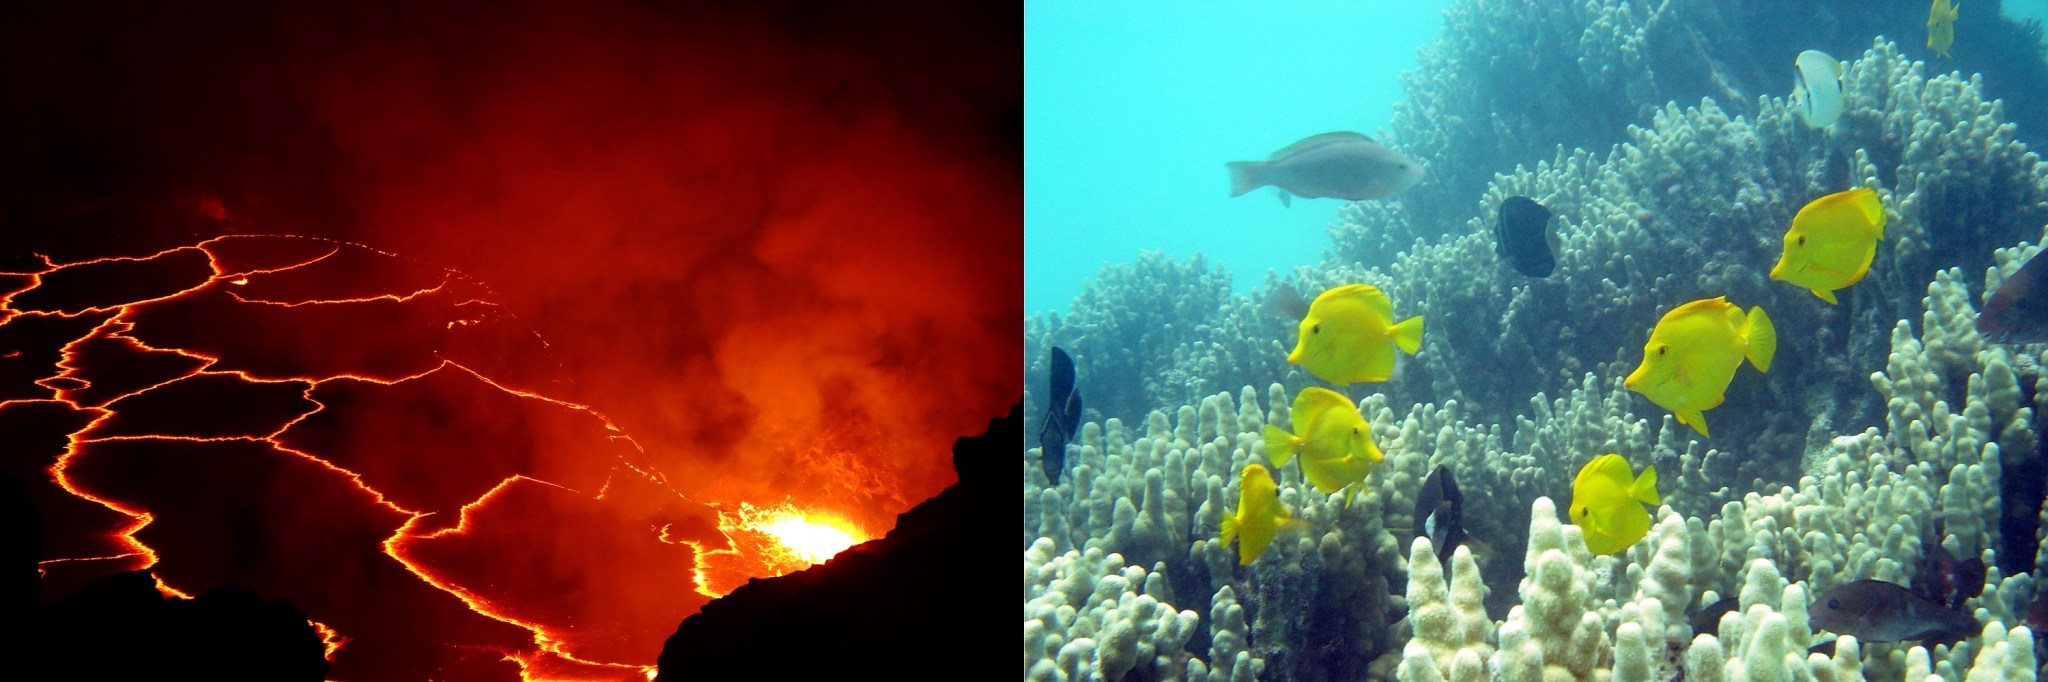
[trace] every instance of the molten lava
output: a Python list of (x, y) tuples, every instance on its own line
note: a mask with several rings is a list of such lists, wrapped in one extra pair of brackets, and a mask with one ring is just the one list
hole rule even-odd
[(839, 515), (786, 502), (775, 507), (762, 507), (743, 502), (730, 510), (719, 509), (718, 529), (731, 542), (730, 549), (707, 551), (701, 554), (697, 576), (699, 592), (708, 597), (718, 597), (729, 593), (750, 579), (781, 576), (824, 562), (845, 549), (870, 539), (869, 534)]
[(821, 563), (858, 542), (843, 520), (826, 515), (804, 514), (792, 511), (780, 511), (760, 526), (761, 530), (775, 538), (780, 545), (793, 556), (809, 565)]
[(229, 236), (148, 256), (65, 263), (0, 278), (0, 429), (20, 445), (0, 461), (4, 474), (29, 482), (48, 535), (42, 568), (45, 599), (58, 599), (93, 579), (126, 569), (151, 568), (165, 594), (191, 594), (228, 582), (294, 602), (323, 637), (336, 679), (644, 678), (675, 620), (750, 578), (781, 575), (825, 560), (868, 535), (841, 515), (787, 501), (773, 508), (693, 502), (676, 490), (635, 441), (592, 408), (547, 397), (556, 384), (546, 346), (473, 279), (356, 245), (308, 238)]

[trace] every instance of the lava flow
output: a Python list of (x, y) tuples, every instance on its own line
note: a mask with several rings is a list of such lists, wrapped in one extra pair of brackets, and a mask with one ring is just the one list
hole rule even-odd
[(679, 494), (632, 438), (590, 407), (550, 398), (556, 368), (544, 343), (477, 281), (358, 245), (312, 238), (227, 236), (146, 256), (63, 263), (0, 277), (0, 430), (11, 442), (0, 472), (26, 483), (46, 530), (42, 598), (57, 599), (104, 575), (148, 567), (167, 593), (186, 594), (230, 583), (297, 605), (325, 638), (333, 679), (644, 678), (677, 620), (746, 578), (781, 574), (822, 560), (866, 536), (829, 510), (738, 504), (733, 513)]

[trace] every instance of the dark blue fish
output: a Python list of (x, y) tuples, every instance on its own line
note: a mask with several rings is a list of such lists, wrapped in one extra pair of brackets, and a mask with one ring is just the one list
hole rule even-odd
[(1073, 361), (1063, 349), (1056, 346), (1051, 349), (1050, 398), (1039, 434), (1042, 454), (1041, 458), (1045, 473), (1052, 484), (1056, 486), (1064, 469), (1067, 445), (1077, 432), (1082, 409), (1082, 401), (1075, 389), (1075, 371)]
[(1428, 537), (1439, 558), (1447, 564), (1457, 544), (1463, 542), (1466, 536), (1462, 523), (1462, 496), (1449, 469), (1438, 465), (1427, 477), (1418, 493), (1414, 515), (1415, 533)]
[(1926, 598), (1901, 585), (1880, 580), (1858, 580), (1821, 594), (1809, 607), (1809, 620), (1815, 627), (1844, 635), (1852, 635), (1864, 642), (1888, 642), (1918, 639), (1930, 645), (1956, 641), (1979, 634), (1982, 626), (1971, 615)]
[(1544, 279), (1554, 272), (1555, 235), (1550, 226), (1552, 215), (1548, 209), (1528, 198), (1518, 196), (1505, 199), (1499, 207), (1495, 231), (1497, 256), (1524, 275)]
[(1693, 629), (1695, 636), (1702, 634), (1717, 634), (1719, 621), (1727, 613), (1733, 612), (1739, 608), (1739, 597), (1727, 597), (1710, 605), (1704, 609), (1690, 616), (1689, 623)]
[(2048, 341), (2048, 260), (2037, 256), (2026, 263), (2011, 277), (2007, 278), (1985, 304), (1977, 319), (1977, 330), (1995, 343), (2032, 343)]

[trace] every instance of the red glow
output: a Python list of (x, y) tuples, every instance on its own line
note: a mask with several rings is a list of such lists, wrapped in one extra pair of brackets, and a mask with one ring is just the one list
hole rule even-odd
[(322, 626), (337, 679), (638, 679), (680, 619), (747, 578), (789, 572), (809, 563), (769, 533), (733, 521), (749, 502), (843, 520), (856, 538), (884, 534), (897, 515), (955, 481), (948, 448), (1016, 400), (1021, 339), (1021, 48), (1013, 27), (980, 18), (982, 3), (371, 2), (340, 4), (117, 1), (0, 11), (0, 127), (20, 133), (1, 157), (0, 322), (0, 471), (23, 481), (48, 530), (42, 597), (57, 599), (112, 571), (151, 567), (167, 587), (197, 592), (228, 581), (291, 602)]
[(719, 531), (730, 540), (730, 548), (705, 552), (701, 557), (697, 579), (699, 592), (711, 597), (723, 596), (752, 578), (780, 576), (821, 563), (847, 548), (870, 539), (870, 535), (838, 514), (788, 503), (766, 508), (743, 502), (730, 510), (721, 509), (718, 513)]
[[(0, 415), (37, 420), (67, 434), (47, 467), (51, 557), (42, 563), (49, 594), (119, 570), (153, 568), (166, 595), (234, 581), (264, 594), (287, 595), (311, 616), (340, 677), (389, 674), (388, 659), (449, 662), (446, 646), (491, 652), (532, 678), (644, 678), (660, 640), (681, 616), (747, 578), (777, 575), (815, 563), (866, 537), (857, 525), (824, 508), (786, 504), (767, 510), (741, 501), (730, 515), (679, 495), (636, 442), (596, 410), (513, 385), (549, 386), (544, 377), (512, 371), (500, 380), (473, 367), (545, 358), (545, 348), (466, 277), (444, 270), (435, 278), (395, 277), (392, 296), (356, 281), (346, 299), (310, 298), (322, 278), (297, 272), (345, 255), (360, 266), (361, 247), (331, 243), (328, 254), (262, 269), (228, 268), (225, 253), (302, 252), (303, 237), (231, 237), (201, 243), (215, 269), (209, 277), (133, 304), (97, 304), (72, 311), (14, 310), (21, 320), (77, 321), (47, 360), (46, 398), (0, 403)], [(306, 358), (300, 324), (313, 320), (332, 334), (363, 313), (383, 320), (375, 351)], [(90, 290), (88, 280), (60, 276), (71, 267), (107, 267), (99, 262), (51, 265), (26, 292), (62, 300), (70, 293), (45, 281)], [(362, 594), (342, 581), (381, 575), (379, 592)], [(115, 515), (69, 512), (64, 499), (82, 501)], [(118, 262), (143, 267), (188, 249)], [(418, 589), (399, 589), (392, 568), (412, 576)], [(276, 314), (293, 310), (322, 310), (315, 318)]]

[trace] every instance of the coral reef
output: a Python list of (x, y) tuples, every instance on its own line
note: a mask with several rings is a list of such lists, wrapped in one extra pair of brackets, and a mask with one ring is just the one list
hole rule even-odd
[[(1550, 158), (1554, 149), (1598, 148), (1626, 140), (1621, 131), (1673, 102), (1720, 101), (1737, 117), (1761, 118), (1760, 95), (1783, 95), (1790, 87), (1793, 57), (1802, 49), (1817, 49), (1845, 59), (1868, 46), (1872, 35), (1894, 36), (1919, 60), (1933, 56), (1914, 39), (1924, 33), (1926, 4), (1872, 4), (1829, 0), (1688, 2), (1575, 0), (1566, 2), (1458, 2), (1446, 12), (1442, 39), (1420, 53), (1418, 68), (1401, 77), (1408, 101), (1398, 104), (1387, 136), (1427, 170), (1430, 180), (1407, 194), (1396, 209), (1360, 224), (1382, 227), (1353, 257), (1378, 263), (1413, 240), (1453, 232), (1497, 170)], [(1948, 61), (1965, 73), (1983, 73), (1996, 87), (1985, 95), (2019, 103), (2014, 120), (2029, 131), (2048, 129), (2048, 107), (2039, 106), (2030, 94), (2048, 86), (2048, 68), (2041, 60), (2040, 27), (2003, 18), (1994, 7), (1974, 10), (1972, 49)], [(1365, 213), (1381, 213), (1377, 204), (1358, 204)]]
[[(1084, 674), (1046, 642), (1076, 642), (1110, 626), (1032, 615), (1034, 569), (1098, 557), (1077, 575), (1141, 575), (1166, 594), (1211, 600), (1180, 661), (1159, 661), (1136, 679), (1252, 668), (1276, 679), (1538, 680), (1759, 679), (2025, 679), (2039, 669), (2022, 616), (2037, 591), (2044, 512), (2012, 472), (2038, 477), (2048, 357), (2041, 346), (1997, 346), (1975, 332), (1976, 307), (2048, 238), (2048, 170), (1979, 76), (1934, 73), (1883, 37), (1845, 65), (1843, 119), (1828, 130), (1808, 128), (1764, 76), (1768, 54), (1724, 60), (1732, 46), (1699, 43), (1702, 27), (1749, 24), (1765, 5), (1587, 2), (1530, 7), (1460, 2), (1447, 18), (1447, 38), (1408, 79), (1412, 102), (1392, 136), (1438, 178), (1396, 201), (1347, 206), (1319, 265), (1270, 278), (1251, 296), (1210, 296), (1217, 274), (1151, 257), (1138, 266), (1172, 286), (1204, 281), (1177, 295), (1117, 270), (1069, 316), (1031, 319), (1026, 377), (1037, 377), (1046, 344), (1110, 343), (1081, 389), (1114, 397), (1069, 451), (1070, 476), (1051, 487), (1028, 446), (1024, 458), (1027, 670)], [(1276, 469), (1281, 502), (1304, 522), (1247, 567), (1216, 536), (1216, 519), (1237, 505), (1237, 471), (1266, 459), (1259, 428), (1286, 420), (1287, 395), (1315, 381), (1284, 361), (1293, 325), (1261, 308), (1283, 287), (1312, 294), (1351, 281), (1387, 290), (1397, 313), (1428, 317), (1425, 345), (1394, 380), (1351, 392), (1385, 457), (1355, 505), (1314, 493), (1293, 466)], [(1658, 315), (1688, 300), (1717, 296), (1769, 310), (1781, 333), (1770, 373), (1739, 376), (1714, 411), (1711, 442), (1621, 385)], [(1985, 591), (1963, 604), (1985, 628), (1951, 645), (1837, 640), (1832, 655), (1807, 651), (1834, 638), (1806, 621), (1809, 601), (1855, 579), (1910, 582), (1929, 547), (1985, 562)], [(1794, 213), (1815, 196), (1859, 185), (1877, 189), (1887, 209), (1887, 232), (1869, 278), (1846, 290), (1838, 307), (1765, 276)], [(1616, 556), (1592, 556), (1555, 509), (1582, 464), (1609, 451), (1659, 468), (1664, 501), (1646, 538)], [(1557, 275), (1534, 281), (1494, 263), (1490, 207), (1518, 194), (1541, 201), (1558, 215)], [(1427, 539), (1413, 539), (1415, 489), (1434, 466), (1453, 471), (1465, 496), (1472, 546), (1453, 551), (1448, 574)], [(1730, 594), (1741, 607), (1697, 636), (1688, 616)], [(1120, 305), (1179, 311), (1116, 327)], [(1162, 621), (1161, 613), (1097, 610), (1095, 617)], [(1590, 145), (1625, 139), (1604, 153), (1537, 145)], [(1524, 38), (1530, 52), (1511, 62), (1500, 53)], [(1546, 88), (1560, 80), (1562, 96), (1488, 87)], [(1150, 593), (1124, 581), (1119, 602)]]

